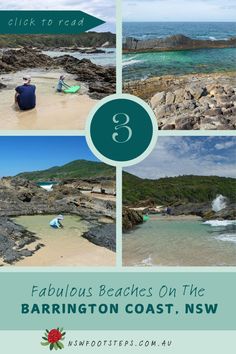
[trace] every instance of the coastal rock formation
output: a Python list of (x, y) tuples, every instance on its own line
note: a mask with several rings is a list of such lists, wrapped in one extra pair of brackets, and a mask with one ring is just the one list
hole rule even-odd
[(109, 67), (107, 68), (97, 65), (93, 63), (88, 59), (84, 59), (80, 60), (68, 55), (65, 55), (54, 59), (54, 63), (58, 65), (63, 67), (68, 73), (72, 74), (77, 75), (76, 80), (88, 83), (90, 96), (95, 99), (99, 99), (103, 98), (108, 95), (115, 93), (116, 72), (114, 68)]
[(0, 90), (7, 87), (6, 86), (6, 85), (1, 83), (0, 81)]
[(84, 239), (85, 238), (91, 242), (99, 246), (105, 247), (115, 252), (116, 250), (116, 228), (114, 224), (108, 224), (106, 225), (98, 226), (91, 229), (87, 232), (83, 234)]
[(155, 113), (159, 124), (159, 129), (168, 130), (174, 129), (179, 130), (197, 130), (201, 129), (210, 130), (214, 129), (221, 130), (232, 130), (236, 128), (236, 93), (233, 87), (229, 86), (213, 85), (202, 85), (199, 83), (184, 87), (186, 89), (178, 89), (172, 92), (162, 92), (155, 95), (151, 100), (151, 106)]
[(29, 68), (43, 67), (45, 68), (53, 65), (53, 59), (37, 50), (33, 49), (25, 48), (20, 49), (4, 51), (0, 60), (0, 71), (5, 73), (9, 72), (13, 72)]
[[(115, 229), (114, 223), (116, 215), (115, 206), (115, 202), (108, 200), (104, 200), (83, 194), (71, 181), (70, 184), (62, 183), (54, 187), (53, 192), (49, 192), (40, 187), (35, 183), (19, 177), (5, 177), (0, 180), (0, 258), (4, 258), (4, 262), (12, 263), (26, 256), (30, 256), (43, 245), (37, 244), (35, 250), (31, 251), (23, 247), (37, 240), (36, 236), (22, 227), (14, 223), (9, 217), (14, 217), (23, 215), (56, 214), (68, 214), (77, 215), (89, 222), (90, 227), (94, 229), (91, 234), (86, 237), (94, 243), (113, 250), (115, 249), (115, 237), (112, 230)], [(105, 223), (109, 220), (109, 224)]]
[(18, 177), (14, 178), (9, 177), (0, 179), (0, 216), (11, 216), (30, 215), (45, 214), (66, 213), (70, 213), (79, 215), (83, 218), (90, 221), (92, 220), (96, 221), (101, 215), (115, 219), (115, 203), (111, 201), (94, 198), (85, 195), (71, 185), (66, 185), (60, 184), (54, 187), (53, 193), (48, 192), (34, 183)]
[(211, 203), (212, 202), (206, 202), (204, 203), (188, 203), (176, 205), (171, 205), (171, 214), (176, 216), (181, 215), (194, 215), (202, 217), (206, 214), (212, 212)]
[(130, 209), (127, 207), (123, 207), (122, 218), (122, 224), (123, 232), (126, 232), (130, 230), (135, 226), (139, 224), (143, 223), (143, 216), (140, 212)]
[(202, 213), (202, 216), (204, 220), (236, 220), (236, 203), (230, 203), (227, 207), (217, 212), (210, 210), (208, 212)]
[(0, 73), (7, 73), (14, 72), (29, 68), (39, 68), (52, 69), (61, 67), (67, 72), (76, 76), (75, 80), (82, 82), (87, 84), (90, 97), (96, 99), (100, 99), (110, 94), (115, 93), (116, 72), (114, 67), (105, 67), (97, 65), (86, 59), (79, 60), (69, 55), (65, 55), (54, 58), (47, 56), (37, 49), (25, 48), (14, 50), (8, 50), (3, 52), (0, 58)]
[(161, 38), (144, 40), (139, 40), (135, 38), (131, 37), (127, 38), (125, 44), (124, 42), (123, 49), (124, 53), (135, 52), (152, 52), (161, 51), (184, 50), (189, 50), (207, 48), (229, 48), (236, 47), (236, 38), (231, 38), (227, 40), (200, 40), (192, 39), (181, 34), (177, 34), (175, 35), (169, 36), (165, 38)]
[(184, 215), (194, 215), (199, 216), (203, 218), (203, 220), (235, 220), (236, 218), (236, 205), (235, 203), (231, 203), (221, 210), (215, 213), (212, 209), (212, 203), (210, 202), (205, 202), (203, 203), (188, 203), (176, 205), (171, 205), (171, 214), (175, 216)]
[(23, 228), (22, 226), (18, 225), (11, 220), (5, 217), (0, 217), (0, 258), (2, 258), (5, 263), (11, 264), (25, 257), (28, 257), (33, 255), (35, 251), (39, 249), (44, 246), (41, 243), (37, 244), (34, 250), (29, 250), (24, 247), (29, 244), (38, 240), (38, 238), (31, 232)]
[(159, 129), (168, 130), (197, 130), (201, 129), (208, 130), (232, 130), (236, 129), (236, 75), (233, 73), (220, 73), (222, 74), (188, 75), (179, 77), (169, 76), (145, 80), (146, 82), (127, 83), (125, 91), (135, 94), (144, 99), (149, 103), (157, 118)]

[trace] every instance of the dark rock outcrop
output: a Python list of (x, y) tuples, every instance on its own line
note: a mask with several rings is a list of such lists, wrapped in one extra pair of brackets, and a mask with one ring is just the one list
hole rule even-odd
[(139, 40), (129, 36), (123, 46), (123, 50), (126, 54), (126, 52), (149, 52), (161, 51), (184, 50), (189, 50), (207, 48), (229, 48), (236, 47), (236, 38), (231, 38), (227, 40), (202, 40), (192, 39), (181, 34), (176, 34), (178, 35), (169, 36), (165, 38), (158, 39)]
[(0, 81), (0, 90), (7, 87), (4, 83), (3, 85)]
[(227, 207), (217, 212), (210, 210), (207, 212), (203, 213), (202, 217), (203, 217), (204, 220), (236, 220), (236, 204), (234, 203), (230, 203), (232, 204), (227, 205)]
[(90, 96), (95, 99), (101, 99), (108, 95), (115, 93), (116, 89), (115, 82), (116, 84), (116, 72), (114, 67), (105, 67), (97, 65), (86, 59), (79, 60), (69, 55), (65, 55), (53, 58), (41, 53), (39, 50), (30, 48), (21, 48), (23, 49), (12, 50), (8, 50), (3, 53), (0, 59), (0, 72), (5, 73), (15, 72), (21, 70), (29, 68), (42, 68), (49, 69), (61, 67), (67, 72), (76, 76), (75, 80), (82, 82), (87, 84)]
[(68, 73), (73, 74), (77, 76), (76, 80), (79, 81), (85, 82), (89, 84), (89, 92), (91, 97), (95, 99), (99, 99), (103, 98), (108, 95), (115, 93), (116, 73), (115, 68), (108, 68), (96, 65), (89, 60), (85, 59), (79, 60), (75, 58), (68, 55), (66, 55), (55, 59), (55, 63), (63, 67)]
[(208, 203), (190, 203), (175, 205), (171, 205), (171, 214), (176, 216), (181, 215), (194, 215), (202, 217), (204, 217), (202, 216), (212, 210), (211, 208), (211, 204), (210, 202)]
[(216, 219), (221, 220), (235, 220), (236, 218), (236, 205), (235, 203), (231, 203), (225, 208), (220, 211), (216, 212), (215, 213), (212, 209), (211, 201), (207, 203), (189, 203), (177, 205), (172, 205), (171, 207), (171, 211), (172, 215), (178, 216), (179, 215), (194, 215), (202, 217), (205, 220), (212, 220)]
[(4, 52), (3, 52), (2, 56), (0, 60), (0, 71), (3, 72), (12, 72), (25, 69), (28, 68), (32, 68), (43, 67), (45, 68), (53, 65), (53, 59), (37, 50), (33, 49), (25, 48), (21, 48), (23, 49), (13, 50), (8, 50)]
[(33, 251), (24, 247), (38, 240), (35, 234), (27, 230), (23, 227), (15, 223), (11, 220), (5, 217), (0, 217), (0, 256), (4, 262), (10, 264), (14, 263), (22, 258), (32, 256), (34, 252), (43, 246), (42, 244), (38, 244)]
[(126, 232), (130, 230), (137, 225), (143, 223), (143, 216), (140, 212), (130, 209), (126, 207), (123, 207), (122, 218), (122, 224), (123, 232)]
[(98, 226), (90, 229), (89, 231), (83, 234), (83, 237), (90, 241), (91, 242), (99, 246), (105, 247), (115, 252), (116, 250), (116, 228), (114, 224), (108, 224), (106, 225)]

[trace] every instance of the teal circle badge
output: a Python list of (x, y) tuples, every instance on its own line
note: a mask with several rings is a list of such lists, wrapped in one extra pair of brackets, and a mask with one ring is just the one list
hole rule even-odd
[(123, 94), (110, 96), (102, 100), (99, 105), (91, 114), (88, 124), (89, 135), (88, 142), (92, 150), (98, 158), (109, 164), (126, 166), (136, 163), (145, 157), (155, 145), (157, 134), (157, 126), (156, 119), (152, 111), (147, 104), (140, 99), (130, 95)]

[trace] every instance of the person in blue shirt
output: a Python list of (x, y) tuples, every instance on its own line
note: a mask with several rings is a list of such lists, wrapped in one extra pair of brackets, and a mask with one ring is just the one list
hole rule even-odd
[(51, 227), (56, 229), (63, 228), (63, 226), (61, 222), (60, 221), (64, 219), (63, 215), (58, 215), (57, 217), (51, 220), (49, 224), (50, 224)]
[(33, 109), (36, 105), (36, 96), (35, 91), (36, 93), (36, 87), (35, 85), (31, 85), (31, 77), (26, 75), (23, 79), (23, 85), (16, 87), (15, 101), (19, 108), (24, 111)]
[(64, 82), (65, 78), (65, 76), (63, 75), (61, 75), (58, 82), (56, 91), (59, 92), (63, 92), (63, 86), (66, 90), (67, 89), (71, 87)]
[(166, 214), (169, 215), (171, 215), (172, 211), (170, 207), (171, 206), (167, 206), (166, 210)]

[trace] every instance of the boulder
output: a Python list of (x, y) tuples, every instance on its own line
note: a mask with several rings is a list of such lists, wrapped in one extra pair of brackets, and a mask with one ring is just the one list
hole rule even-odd
[(89, 241), (99, 246), (105, 247), (115, 252), (116, 250), (116, 228), (114, 224), (106, 224), (104, 225), (95, 227), (91, 229), (87, 232), (82, 235), (84, 239), (85, 238)]
[(122, 224), (123, 232), (126, 232), (130, 230), (137, 225), (143, 223), (143, 216), (140, 212), (130, 209), (126, 207), (123, 207), (122, 218)]
[(157, 108), (156, 107), (161, 105), (165, 103), (166, 92), (165, 94), (165, 92), (162, 92), (158, 93), (151, 98), (150, 104), (153, 109)]
[(4, 83), (3, 85), (0, 81), (0, 89), (3, 89), (7, 87)]

